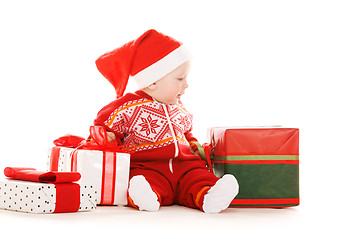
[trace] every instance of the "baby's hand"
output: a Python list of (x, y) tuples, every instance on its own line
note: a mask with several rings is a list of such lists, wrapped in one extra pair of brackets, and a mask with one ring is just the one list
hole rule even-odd
[(107, 136), (108, 142), (110, 142), (116, 140), (116, 137), (114, 133), (107, 131)]

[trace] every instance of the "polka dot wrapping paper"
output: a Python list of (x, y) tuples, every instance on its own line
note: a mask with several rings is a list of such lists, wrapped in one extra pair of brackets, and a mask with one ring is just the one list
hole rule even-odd
[[(57, 206), (62, 203), (57, 201), (61, 201), (65, 204), (71, 201), (72, 195), (64, 193), (63, 198), (57, 199), (57, 194), (59, 190), (57, 187), (61, 184), (42, 183), (5, 179), (0, 181), (0, 208), (2, 209), (32, 213), (53, 213), (58, 211)], [(93, 186), (85, 185), (79, 185), (79, 206), (77, 211), (89, 211), (95, 209), (98, 200), (97, 197), (97, 190)]]

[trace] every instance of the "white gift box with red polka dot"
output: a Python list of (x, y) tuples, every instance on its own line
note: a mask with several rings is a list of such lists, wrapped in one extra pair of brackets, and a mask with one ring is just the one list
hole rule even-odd
[[(97, 191), (93, 186), (85, 185), (81, 185), (74, 183), (77, 187), (77, 191), (69, 192), (66, 188), (71, 184), (59, 184), (43, 183), (5, 179), (0, 181), (0, 208), (2, 209), (32, 213), (47, 213), (64, 212), (87, 211), (95, 209), (97, 202)], [(71, 205), (73, 198), (79, 198), (75, 201), (77, 206)], [(58, 194), (60, 194), (60, 198), (58, 198)]]
[(130, 162), (130, 154), (126, 153), (115, 152), (94, 150), (77, 149), (57, 146), (50, 148), (48, 156), (47, 167), (47, 171), (76, 171), (81, 174), (81, 178), (78, 182), (82, 184), (91, 185), (97, 189), (98, 195), (98, 204), (103, 205), (127, 205), (127, 192), (129, 180)]

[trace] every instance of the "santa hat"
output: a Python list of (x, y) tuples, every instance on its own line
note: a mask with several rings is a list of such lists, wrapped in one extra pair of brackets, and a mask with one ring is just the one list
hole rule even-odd
[(114, 86), (117, 96), (118, 97), (122, 96), (124, 92), (130, 76), (135, 80), (139, 89), (142, 89), (157, 81), (184, 63), (191, 59), (190, 55), (182, 43), (170, 37), (156, 31), (152, 29), (147, 31), (141, 36), (135, 40), (129, 42), (118, 48), (103, 55), (96, 60), (96, 64), (98, 69), (102, 74)]

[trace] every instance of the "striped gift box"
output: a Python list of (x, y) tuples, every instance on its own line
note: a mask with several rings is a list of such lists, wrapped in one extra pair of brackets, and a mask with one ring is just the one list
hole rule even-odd
[(299, 205), (299, 129), (295, 128), (221, 128), (218, 127), (210, 129), (211, 144), (215, 146), (212, 158), (212, 162), (216, 176), (220, 177), (226, 174), (233, 174), (238, 180), (240, 187), (240, 191), (229, 207), (287, 207)]

